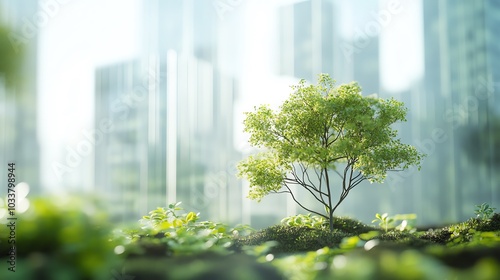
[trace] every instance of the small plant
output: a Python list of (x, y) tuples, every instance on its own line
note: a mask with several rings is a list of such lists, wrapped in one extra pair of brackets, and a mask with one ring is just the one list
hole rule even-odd
[(452, 246), (470, 241), (475, 234), (476, 232), (475, 228), (476, 224), (473, 219), (470, 219), (469, 221), (451, 225), (448, 228), (450, 235), (447, 245)]
[[(417, 216), (414, 213), (410, 214), (398, 214), (394, 216), (388, 216), (388, 213), (380, 214), (378, 213), (374, 216), (377, 218), (372, 221), (372, 223), (379, 222), (380, 227), (385, 229), (386, 233), (389, 229), (394, 228), (400, 231), (409, 230), (413, 230), (415, 222)], [(394, 226), (396, 221), (401, 221), (400, 225)]]
[(378, 213), (375, 215), (376, 219), (372, 220), (372, 223), (379, 222), (379, 226), (382, 228), (384, 228), (386, 232), (387, 232), (389, 228), (392, 228), (392, 224), (394, 221), (394, 219), (388, 216), (388, 213), (380, 214)]
[(327, 222), (325, 218), (318, 216), (314, 215), (312, 217), (310, 213), (306, 215), (300, 214), (293, 216), (288, 217), (281, 220), (281, 224), (289, 226), (300, 227), (304, 227), (320, 229), (325, 229), (327, 225)]
[(397, 214), (393, 217), (394, 221), (401, 221), (401, 225), (400, 223), (396, 228), (397, 230), (402, 231), (408, 230), (411, 231), (416, 231), (415, 227), (417, 216), (414, 212), (409, 214)]
[(169, 204), (167, 208), (160, 207), (150, 212), (140, 220), (141, 225), (141, 230), (137, 231), (131, 230), (127, 231), (128, 237), (135, 241), (151, 238), (159, 239), (166, 244), (170, 251), (177, 254), (199, 252), (210, 250), (225, 252), (231, 246), (233, 239), (242, 235), (244, 236), (253, 231), (249, 226), (241, 225), (232, 228), (222, 223), (218, 223), (210, 221), (199, 221), (199, 213), (190, 212), (181, 214), (178, 211), (184, 210), (179, 206), (181, 202)]
[(173, 228), (178, 228), (188, 224), (193, 223), (199, 219), (199, 213), (190, 212), (186, 214), (182, 215), (177, 215), (176, 211), (184, 210), (178, 206), (182, 203), (180, 202), (173, 204), (169, 204), (167, 209), (160, 207), (156, 209), (149, 212), (149, 215), (143, 216), (140, 222), (144, 226), (141, 228), (151, 228), (159, 230), (163, 230)]
[(476, 208), (475, 213), (479, 219), (484, 220), (490, 219), (493, 215), (496, 208), (494, 208), (490, 207), (487, 203), (482, 203), (481, 205), (477, 205), (475, 206)]

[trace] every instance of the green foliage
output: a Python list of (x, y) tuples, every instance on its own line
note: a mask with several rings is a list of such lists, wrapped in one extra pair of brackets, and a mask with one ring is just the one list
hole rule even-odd
[[(379, 222), (379, 227), (383, 228), (386, 232), (390, 229), (394, 228), (400, 231), (409, 230), (413, 230), (415, 225), (416, 218), (416, 214), (398, 214), (394, 216), (389, 216), (388, 213), (380, 214), (378, 213), (375, 215), (376, 219), (372, 220), (372, 223)], [(397, 221), (401, 221), (400, 225), (395, 225)]]
[(451, 247), (462, 246), (465, 244), (479, 244), (482, 239), (487, 244), (491, 233), (487, 232), (496, 232), (496, 234), (500, 233), (500, 214), (496, 213), (491, 216), (491, 219), (485, 220), (472, 218), (464, 222), (453, 224), (443, 228), (435, 230), (431, 230), (422, 234), (420, 238)]
[(227, 253), (229, 248), (232, 244), (233, 238), (246, 235), (254, 231), (249, 226), (241, 225), (232, 228), (222, 223), (218, 223), (210, 221), (199, 221), (199, 213), (190, 212), (181, 214), (178, 212), (182, 210), (179, 203), (171, 204), (166, 208), (158, 207), (140, 220), (141, 230), (133, 229), (125, 231), (122, 234), (136, 243), (131, 243), (127, 250), (133, 253), (138, 251), (139, 255), (144, 254), (155, 255), (190, 254), (202, 252), (210, 250), (222, 253)]
[[(73, 198), (59, 198), (53, 197), (43, 199), (31, 199), (29, 208), (26, 212), (17, 214), (16, 240), (17, 250), (17, 270), (14, 274), (5, 268), (0, 271), (0, 279), (109, 279), (109, 270), (119, 261), (113, 250), (118, 244), (110, 241), (110, 230), (107, 218), (92, 201)], [(3, 230), (7, 225), (2, 224), (0, 241), (1, 258), (7, 258), (8, 246), (12, 245), (7, 242), (7, 231)], [(6, 263), (5, 259), (2, 259), (2, 263)]]
[[(473, 219), (435, 230), (423, 233), (397, 227), (397, 221), (412, 221), (416, 218), (414, 214), (395, 215), (391, 218), (395, 221), (387, 231), (373, 231), (374, 228), (347, 217), (334, 217), (332, 220), (335, 227), (334, 233), (324, 229), (320, 222), (325, 219), (310, 214), (288, 217), (283, 220), (284, 225), (273, 226), (246, 236), (235, 238), (231, 249), (256, 258), (259, 262), (277, 267), (289, 279), (438, 279), (442, 278), (463, 279), (495, 279), (500, 261), (497, 254), (500, 242), (500, 215), (494, 214), (489, 220)], [(176, 266), (183, 265), (191, 272), (185, 275), (205, 275), (203, 271), (211, 271), (208, 265), (197, 268), (195, 264), (201, 264), (198, 260), (216, 260), (225, 256), (214, 255), (206, 259), (197, 254), (192, 256), (196, 259), (184, 262), (177, 261), (179, 257), (163, 259), (159, 263), (176, 262), (167, 274), (180, 276), (182, 269), (176, 270)], [(135, 264), (130, 271), (137, 275), (139, 271), (159, 270), (158, 266), (152, 266), (153, 261)], [(240, 269), (253, 266), (250, 262), (241, 267), (236, 264), (230, 266)], [(484, 228), (491, 231), (482, 233), (478, 228)], [(226, 256), (232, 259), (240, 254)], [(217, 263), (207, 262), (217, 268)], [(228, 275), (232, 272), (228, 271), (223, 274)], [(249, 274), (256, 272), (250, 269)]]
[[(333, 218), (333, 213), (351, 189), (363, 181), (382, 182), (388, 170), (405, 169), (412, 165), (418, 165), (423, 157), (414, 147), (402, 143), (397, 137), (397, 131), (391, 127), (395, 122), (404, 121), (407, 111), (402, 102), (391, 99), (386, 100), (371, 96), (362, 96), (360, 86), (354, 82), (337, 86), (328, 75), (324, 74), (319, 76), (317, 85), (307, 85), (303, 79), (298, 85), (292, 86), (293, 92), (277, 111), (273, 111), (269, 106), (261, 106), (253, 112), (248, 112), (244, 121), (245, 131), (250, 134), (249, 143), (254, 146), (267, 149), (265, 151), (247, 158), (238, 164), (239, 174), (250, 182), (249, 198), (259, 201), (270, 193), (286, 192), (291, 194), (294, 200), (304, 209), (329, 219)], [(293, 194), (291, 185), (297, 185), (307, 190), (327, 211), (325, 216), (304, 207)], [(332, 170), (341, 177), (341, 197), (336, 205), (332, 205), (331, 181), (330, 177)], [(343, 173), (336, 170), (340, 167), (344, 167)]]
[(164, 230), (181, 228), (186, 225), (195, 223), (199, 218), (199, 213), (190, 212), (186, 214), (180, 215), (177, 214), (176, 211), (184, 210), (178, 206), (182, 203), (180, 202), (174, 204), (170, 204), (167, 209), (158, 206), (158, 208), (149, 212), (149, 215), (144, 216), (140, 221), (141, 224), (143, 224), (143, 228), (149, 228), (154, 229), (159, 231)]
[(452, 246), (453, 245), (470, 241), (470, 240), (476, 231), (475, 226), (470, 222), (475, 220), (473, 220), (470, 221), (456, 224), (448, 226), (448, 230), (450, 233), (450, 237), (448, 241), (448, 245)]
[[(471, 261), (471, 258), (462, 258), (462, 262), (469, 262), (470, 266), (465, 269), (458, 269), (448, 266), (446, 256), (439, 260), (434, 256), (420, 250), (407, 249), (399, 247), (388, 247), (381, 245), (375, 247), (367, 252), (354, 252), (342, 255), (335, 255), (325, 262), (331, 265), (318, 277), (308, 279), (464, 279), (497, 279), (500, 272), (499, 260), (495, 258), (489, 257), (483, 258), (479, 257), (476, 261)], [(459, 255), (453, 252), (453, 256), (458, 259)]]
[(480, 220), (480, 221), (477, 226), (477, 229), (481, 231), (500, 231), (500, 213), (494, 213), (491, 217), (490, 219), (484, 220)]
[(327, 222), (325, 218), (313, 215), (312, 217), (310, 213), (306, 215), (300, 214), (293, 216), (288, 217), (281, 220), (281, 224), (289, 226), (300, 227), (304, 227), (320, 229), (327, 229)]
[(275, 267), (279, 268), (287, 278), (291, 280), (314, 279), (330, 279), (328, 278), (322, 278), (324, 275), (332, 260), (332, 257), (338, 254), (337, 250), (333, 250), (328, 247), (324, 247), (319, 249), (302, 254), (296, 254), (287, 256), (273, 260), (272, 263)]
[[(135, 227), (128, 230), (117, 230), (112, 234), (105, 216), (93, 202), (76, 199), (33, 199), (28, 211), (18, 215), (17, 242), (17, 272), (13, 273), (6, 270), (0, 271), (0, 279), (113, 279), (121, 275), (138, 279), (483, 279), (496, 279), (500, 271), (500, 214), (494, 213), (487, 219), (473, 218), (432, 231), (422, 232), (397, 228), (395, 221), (388, 230), (378, 230), (346, 217), (333, 217), (332, 222), (335, 229), (332, 233), (327, 228), (326, 219), (311, 214), (294, 216), (283, 219), (286, 225), (278, 225), (256, 232), (247, 226), (231, 228), (223, 224), (209, 221), (200, 221), (199, 214), (192, 212), (183, 212), (179, 202), (150, 211)], [(7, 231), (0, 231), (0, 247), (2, 254), (7, 251)], [(391, 217), (396, 221), (415, 218), (413, 213)], [(2, 255), (2, 262), (6, 262), (7, 255)]]
[(378, 221), (380, 227), (385, 229), (386, 233), (388, 229), (391, 226), (394, 221), (394, 219), (388, 216), (388, 213), (385, 213), (381, 215), (378, 213), (375, 215), (376, 219), (372, 220), (372, 224), (373, 223)]
[[(225, 280), (240, 279), (244, 280), (265, 279), (270, 279), (283, 280), (287, 279), (274, 267), (270, 264), (257, 261), (254, 257), (242, 254), (222, 255), (211, 252), (204, 252), (194, 255), (184, 255), (173, 258), (151, 258), (135, 259), (126, 263), (124, 270), (124, 274), (131, 277), (122, 279), (143, 279), (166, 280), (174, 279), (177, 280), (201, 280), (210, 279)], [(118, 280), (123, 278), (115, 278)]]
[(483, 220), (490, 219), (494, 213), (495, 208), (490, 207), (487, 203), (483, 203), (480, 205), (475, 205), (475, 214), (478, 216), (476, 217)]
[(417, 230), (415, 228), (417, 216), (414, 212), (409, 214), (396, 214), (393, 218), (395, 222), (397, 221), (401, 221), (401, 223), (395, 227), (397, 230), (401, 231), (410, 230), (408, 231), (413, 231)]
[[(440, 250), (447, 247), (429, 247), (433, 250), (424, 250), (423, 245), (418, 239), (413, 240), (412, 234), (407, 231), (390, 231), (379, 236), (373, 235), (363, 238), (356, 236), (344, 238), (341, 245), (341, 249), (326, 248), (301, 254), (286, 255), (282, 257), (273, 259), (271, 263), (278, 268), (290, 279), (496, 279), (500, 269), (500, 260), (497, 255), (498, 249), (486, 248), (476, 248), (469, 250)], [(376, 238), (383, 240), (389, 240), (393, 238), (399, 243), (390, 243), (394, 241), (378, 242)], [(416, 241), (416, 246), (404, 239)], [(421, 248), (416, 250), (410, 248)]]

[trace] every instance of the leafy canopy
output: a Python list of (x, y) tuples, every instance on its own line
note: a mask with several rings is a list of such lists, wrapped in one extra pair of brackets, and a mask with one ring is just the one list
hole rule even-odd
[[(423, 155), (413, 147), (402, 143), (397, 137), (397, 131), (390, 126), (396, 122), (405, 120), (407, 111), (403, 103), (391, 98), (386, 100), (372, 96), (362, 96), (360, 86), (355, 82), (335, 86), (335, 82), (326, 74), (320, 74), (317, 85), (307, 85), (303, 79), (296, 86), (292, 86), (293, 92), (276, 112), (266, 105), (255, 108), (255, 112), (247, 112), (243, 130), (251, 135), (249, 141), (255, 147), (265, 148), (265, 151), (244, 160), (239, 164), (239, 174), (250, 182), (249, 198), (259, 200), (271, 192), (278, 192), (287, 181), (287, 174), (293, 173), (295, 164), (300, 163), (303, 169), (326, 170), (336, 170), (339, 165), (345, 163), (351, 167), (350, 172), (358, 171), (361, 179), (367, 179), (373, 182), (383, 182), (388, 170), (405, 169), (412, 165), (419, 165)], [(350, 175), (344, 172), (344, 183)], [(348, 184), (354, 183), (348, 180)]]

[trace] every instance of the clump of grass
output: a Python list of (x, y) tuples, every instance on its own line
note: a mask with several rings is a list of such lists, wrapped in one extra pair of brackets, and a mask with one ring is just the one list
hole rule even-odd
[(385, 241), (391, 242), (400, 245), (404, 245), (415, 248), (422, 248), (431, 245), (436, 244), (432, 240), (421, 238), (415, 233), (407, 231), (391, 230), (392, 231), (385, 232), (375, 238), (380, 240)]
[(419, 239), (426, 240), (427, 240), (434, 243), (442, 245), (445, 245), (449, 239), (451, 235), (450, 231), (446, 226), (445, 228), (433, 230), (429, 230), (421, 235)]
[(364, 233), (370, 232), (371, 231), (378, 230), (377, 228), (370, 226), (367, 225), (357, 220), (347, 217), (333, 217), (333, 223), (335, 231), (338, 231), (350, 234), (357, 235)]
[(236, 239), (234, 243), (235, 249), (239, 249), (245, 245), (250, 246), (259, 245), (269, 241), (276, 241), (277, 245), (271, 249), (271, 253), (282, 253), (301, 252), (317, 250), (326, 246), (331, 247), (337, 247), (344, 237), (353, 236), (350, 234), (339, 231), (331, 232), (325, 229), (318, 229), (303, 227), (297, 227), (281, 225), (275, 225), (254, 233), (248, 236)]
[(494, 213), (490, 219), (483, 220), (479, 220), (479, 222), (477, 226), (477, 230), (484, 231), (500, 231), (500, 213)]

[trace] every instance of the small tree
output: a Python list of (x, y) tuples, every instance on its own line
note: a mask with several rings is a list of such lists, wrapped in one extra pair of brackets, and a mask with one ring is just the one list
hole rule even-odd
[[(335, 87), (335, 82), (326, 74), (320, 74), (318, 80), (318, 85), (307, 85), (302, 79), (297, 86), (291, 86), (294, 91), (276, 112), (266, 106), (257, 107), (254, 112), (247, 112), (244, 123), (245, 131), (250, 134), (249, 142), (254, 146), (267, 149), (257, 155), (251, 156), (239, 163), (238, 167), (240, 176), (246, 178), (250, 184), (249, 198), (259, 200), (270, 193), (288, 193), (301, 208), (321, 216), (329, 220), (330, 230), (333, 230), (333, 213), (353, 188), (365, 180), (372, 182), (382, 182), (386, 176), (387, 171), (402, 170), (416, 164), (420, 170), (420, 162), (424, 155), (420, 153), (413, 147), (402, 143), (397, 137), (397, 131), (390, 126), (397, 121), (406, 121), (405, 117), (407, 110), (402, 103), (393, 99), (386, 100), (370, 96), (362, 96), (360, 86), (355, 82)], [(308, 208), (292, 189), (293, 185), (299, 186), (305, 190), (319, 203), (325, 207), (326, 215)], [(338, 185), (341, 193), (335, 203), (333, 185)], [(334, 180), (332, 173), (337, 173), (340, 180)]]

